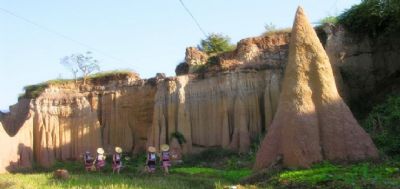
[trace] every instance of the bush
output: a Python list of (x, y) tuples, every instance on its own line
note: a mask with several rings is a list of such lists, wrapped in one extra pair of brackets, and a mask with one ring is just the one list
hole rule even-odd
[(326, 24), (332, 24), (336, 25), (337, 24), (339, 20), (338, 21), (338, 17), (334, 16), (328, 16), (324, 18), (319, 21), (319, 22), (321, 25)]
[(189, 66), (186, 62), (182, 62), (178, 64), (175, 69), (175, 72), (177, 76), (182, 75), (188, 74), (189, 70)]
[(371, 36), (372, 37), (376, 37), (381, 34), (386, 33), (392, 32), (400, 29), (400, 1), (396, 0), (364, 0), (359, 4), (354, 6), (340, 15), (338, 19), (339, 19), (339, 23), (344, 25), (347, 29), (354, 33), (358, 33), (362, 32)]
[(215, 55), (225, 52), (233, 51), (236, 48), (235, 45), (231, 44), (230, 39), (228, 36), (225, 36), (221, 34), (217, 34), (213, 33), (215, 34), (211, 34), (205, 39), (201, 40), (200, 45), (197, 47), (201, 50), (212, 56)]
[(181, 145), (187, 142), (186, 141), (186, 140), (183, 134), (177, 131), (171, 134), (171, 140), (174, 138), (176, 138), (179, 144)]
[(371, 136), (373, 140), (377, 146), (381, 151), (387, 155), (392, 156), (400, 156), (400, 96), (390, 96), (387, 101), (382, 104), (375, 107), (373, 109), (369, 114), (366, 120), (364, 121), (363, 126)]

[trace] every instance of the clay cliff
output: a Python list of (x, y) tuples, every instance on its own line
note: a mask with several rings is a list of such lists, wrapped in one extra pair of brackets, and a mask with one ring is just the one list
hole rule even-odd
[(385, 99), (387, 94), (395, 92), (400, 92), (400, 42), (399, 33), (394, 32), (385, 34), (375, 38), (372, 38), (366, 35), (361, 35), (348, 32), (342, 25), (326, 25), (324, 29), (327, 36), (325, 48), (335, 72), (335, 78), (338, 84), (339, 91), (341, 95), (349, 104), (354, 113), (358, 113), (357, 117), (362, 118), (371, 110), (372, 105)]
[[(139, 151), (144, 149), (149, 126), (151, 125), (154, 102), (154, 96), (156, 92), (156, 78), (149, 80), (142, 80), (133, 75), (126, 75), (121, 78), (109, 78), (104, 81), (94, 80), (88, 85), (77, 85), (72, 82), (68, 82), (61, 84), (49, 85), (36, 99), (20, 99), (18, 106), (26, 105), (22, 108), (12, 108), (9, 114), (2, 115), (1, 123), (8, 133), (1, 131), (1, 144), (11, 143), (15, 146), (22, 145), (22, 148), (9, 146), (11, 155), (5, 154), (0, 157), (5, 164), (15, 161), (30, 164), (32, 153), (38, 165), (49, 167), (57, 160), (78, 160), (87, 149), (94, 154), (97, 147), (104, 147), (110, 154), (115, 146), (120, 146), (125, 151)], [(13, 152), (20, 149), (29, 151)]]
[[(247, 153), (250, 147), (251, 141), (255, 140), (267, 130), (276, 109), (283, 69), (287, 60), (289, 33), (283, 33), (272, 36), (264, 36), (245, 39), (239, 42), (236, 50), (222, 54), (214, 58), (217, 62), (211, 65), (207, 65), (206, 54), (194, 48), (188, 48), (186, 52), (186, 61), (189, 67), (189, 74), (167, 79), (159, 83), (156, 95), (152, 126), (148, 139), (148, 145), (158, 146), (164, 143), (169, 143), (174, 132), (182, 133), (187, 142), (182, 146), (185, 153), (197, 152), (203, 148), (212, 147), (221, 147)], [(199, 74), (195, 71), (199, 65), (207, 66), (205, 72)]]

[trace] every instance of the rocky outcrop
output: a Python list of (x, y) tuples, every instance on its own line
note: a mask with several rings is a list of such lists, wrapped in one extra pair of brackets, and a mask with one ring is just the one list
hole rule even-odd
[(327, 56), (314, 30), (308, 21), (301, 6), (297, 11), (292, 33), (289, 50), (289, 58), (285, 73), (277, 111), (270, 128), (257, 154), (254, 170), (266, 168), (281, 158), (284, 166), (291, 167), (308, 167), (315, 163), (323, 160), (338, 161), (353, 161), (378, 157), (378, 152), (370, 137), (358, 124), (351, 112), (338, 93), (331, 65)]
[(186, 50), (185, 57), (185, 61), (189, 68), (188, 73), (193, 73), (201, 67), (201, 66), (206, 64), (208, 59), (208, 55), (204, 52), (201, 51), (194, 47), (188, 47)]

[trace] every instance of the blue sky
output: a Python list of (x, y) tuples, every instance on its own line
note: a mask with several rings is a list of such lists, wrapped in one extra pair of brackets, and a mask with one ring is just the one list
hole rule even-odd
[[(0, 0), (0, 110), (7, 110), (9, 106), (15, 103), (24, 86), (58, 78), (71, 78), (69, 71), (58, 62), (62, 57), (74, 53), (92, 51), (94, 57), (100, 61), (101, 70), (132, 69), (138, 72), (142, 78), (152, 77), (158, 72), (163, 72), (170, 76), (174, 75), (175, 66), (183, 60), (186, 46), (196, 46), (204, 36), (181, 5), (178, 0), (148, 0), (144, 1), (122, 0), (115, 1), (107, 0), (66, 0), (62, 1), (46, 0)], [(295, 11), (298, 5), (303, 6), (311, 21), (317, 23), (321, 18), (331, 15), (336, 15), (362, 0), (283, 0), (277, 1), (263, 0), (183, 0), (207, 33), (220, 33), (230, 36), (234, 43), (241, 39), (259, 35), (263, 33), (265, 24), (272, 23), (279, 28), (291, 27)], [(8, 14), (4, 10), (9, 11), (18, 16), (29, 20), (41, 26), (56, 32), (55, 34)], [(67, 39), (59, 35), (65, 35)]]

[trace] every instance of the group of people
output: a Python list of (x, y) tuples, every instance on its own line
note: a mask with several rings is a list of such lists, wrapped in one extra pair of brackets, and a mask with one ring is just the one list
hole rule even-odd
[[(169, 167), (171, 166), (170, 159), (169, 145), (165, 144), (164, 144), (160, 146), (160, 151), (162, 152), (158, 153), (158, 154), (160, 158), (160, 161), (162, 168), (163, 166), (164, 174), (169, 174)], [(154, 173), (156, 169), (157, 156), (157, 152), (155, 147), (151, 146), (149, 148), (148, 146), (148, 151), (146, 161), (146, 168), (147, 172), (152, 173)]]
[[(169, 174), (169, 167), (171, 166), (170, 159), (169, 145), (163, 144), (160, 148), (161, 153), (157, 153), (156, 148), (152, 146), (148, 147), (147, 151), (146, 166), (146, 171), (149, 173), (153, 173), (156, 171), (157, 157), (158, 155), (160, 158), (160, 162), (165, 174)], [(95, 159), (88, 150), (84, 155), (84, 165), (86, 171), (101, 171), (105, 167), (106, 163), (106, 158), (105, 153), (103, 148), (97, 148), (97, 155)], [(112, 165), (113, 173), (117, 172), (119, 174), (122, 167), (122, 148), (118, 147), (115, 147), (115, 152), (112, 157)]]
[[(88, 150), (87, 152), (86, 150), (84, 157), (84, 162), (85, 170), (88, 171), (96, 171), (96, 170), (100, 171), (105, 167), (106, 163), (106, 159), (105, 152), (103, 148), (98, 148), (97, 151), (97, 155), (95, 159)], [(115, 147), (115, 153), (113, 154), (113, 158), (112, 165), (113, 173), (115, 172), (119, 173), (121, 168), (122, 168), (122, 159), (121, 161), (122, 155), (122, 148), (119, 147)]]

